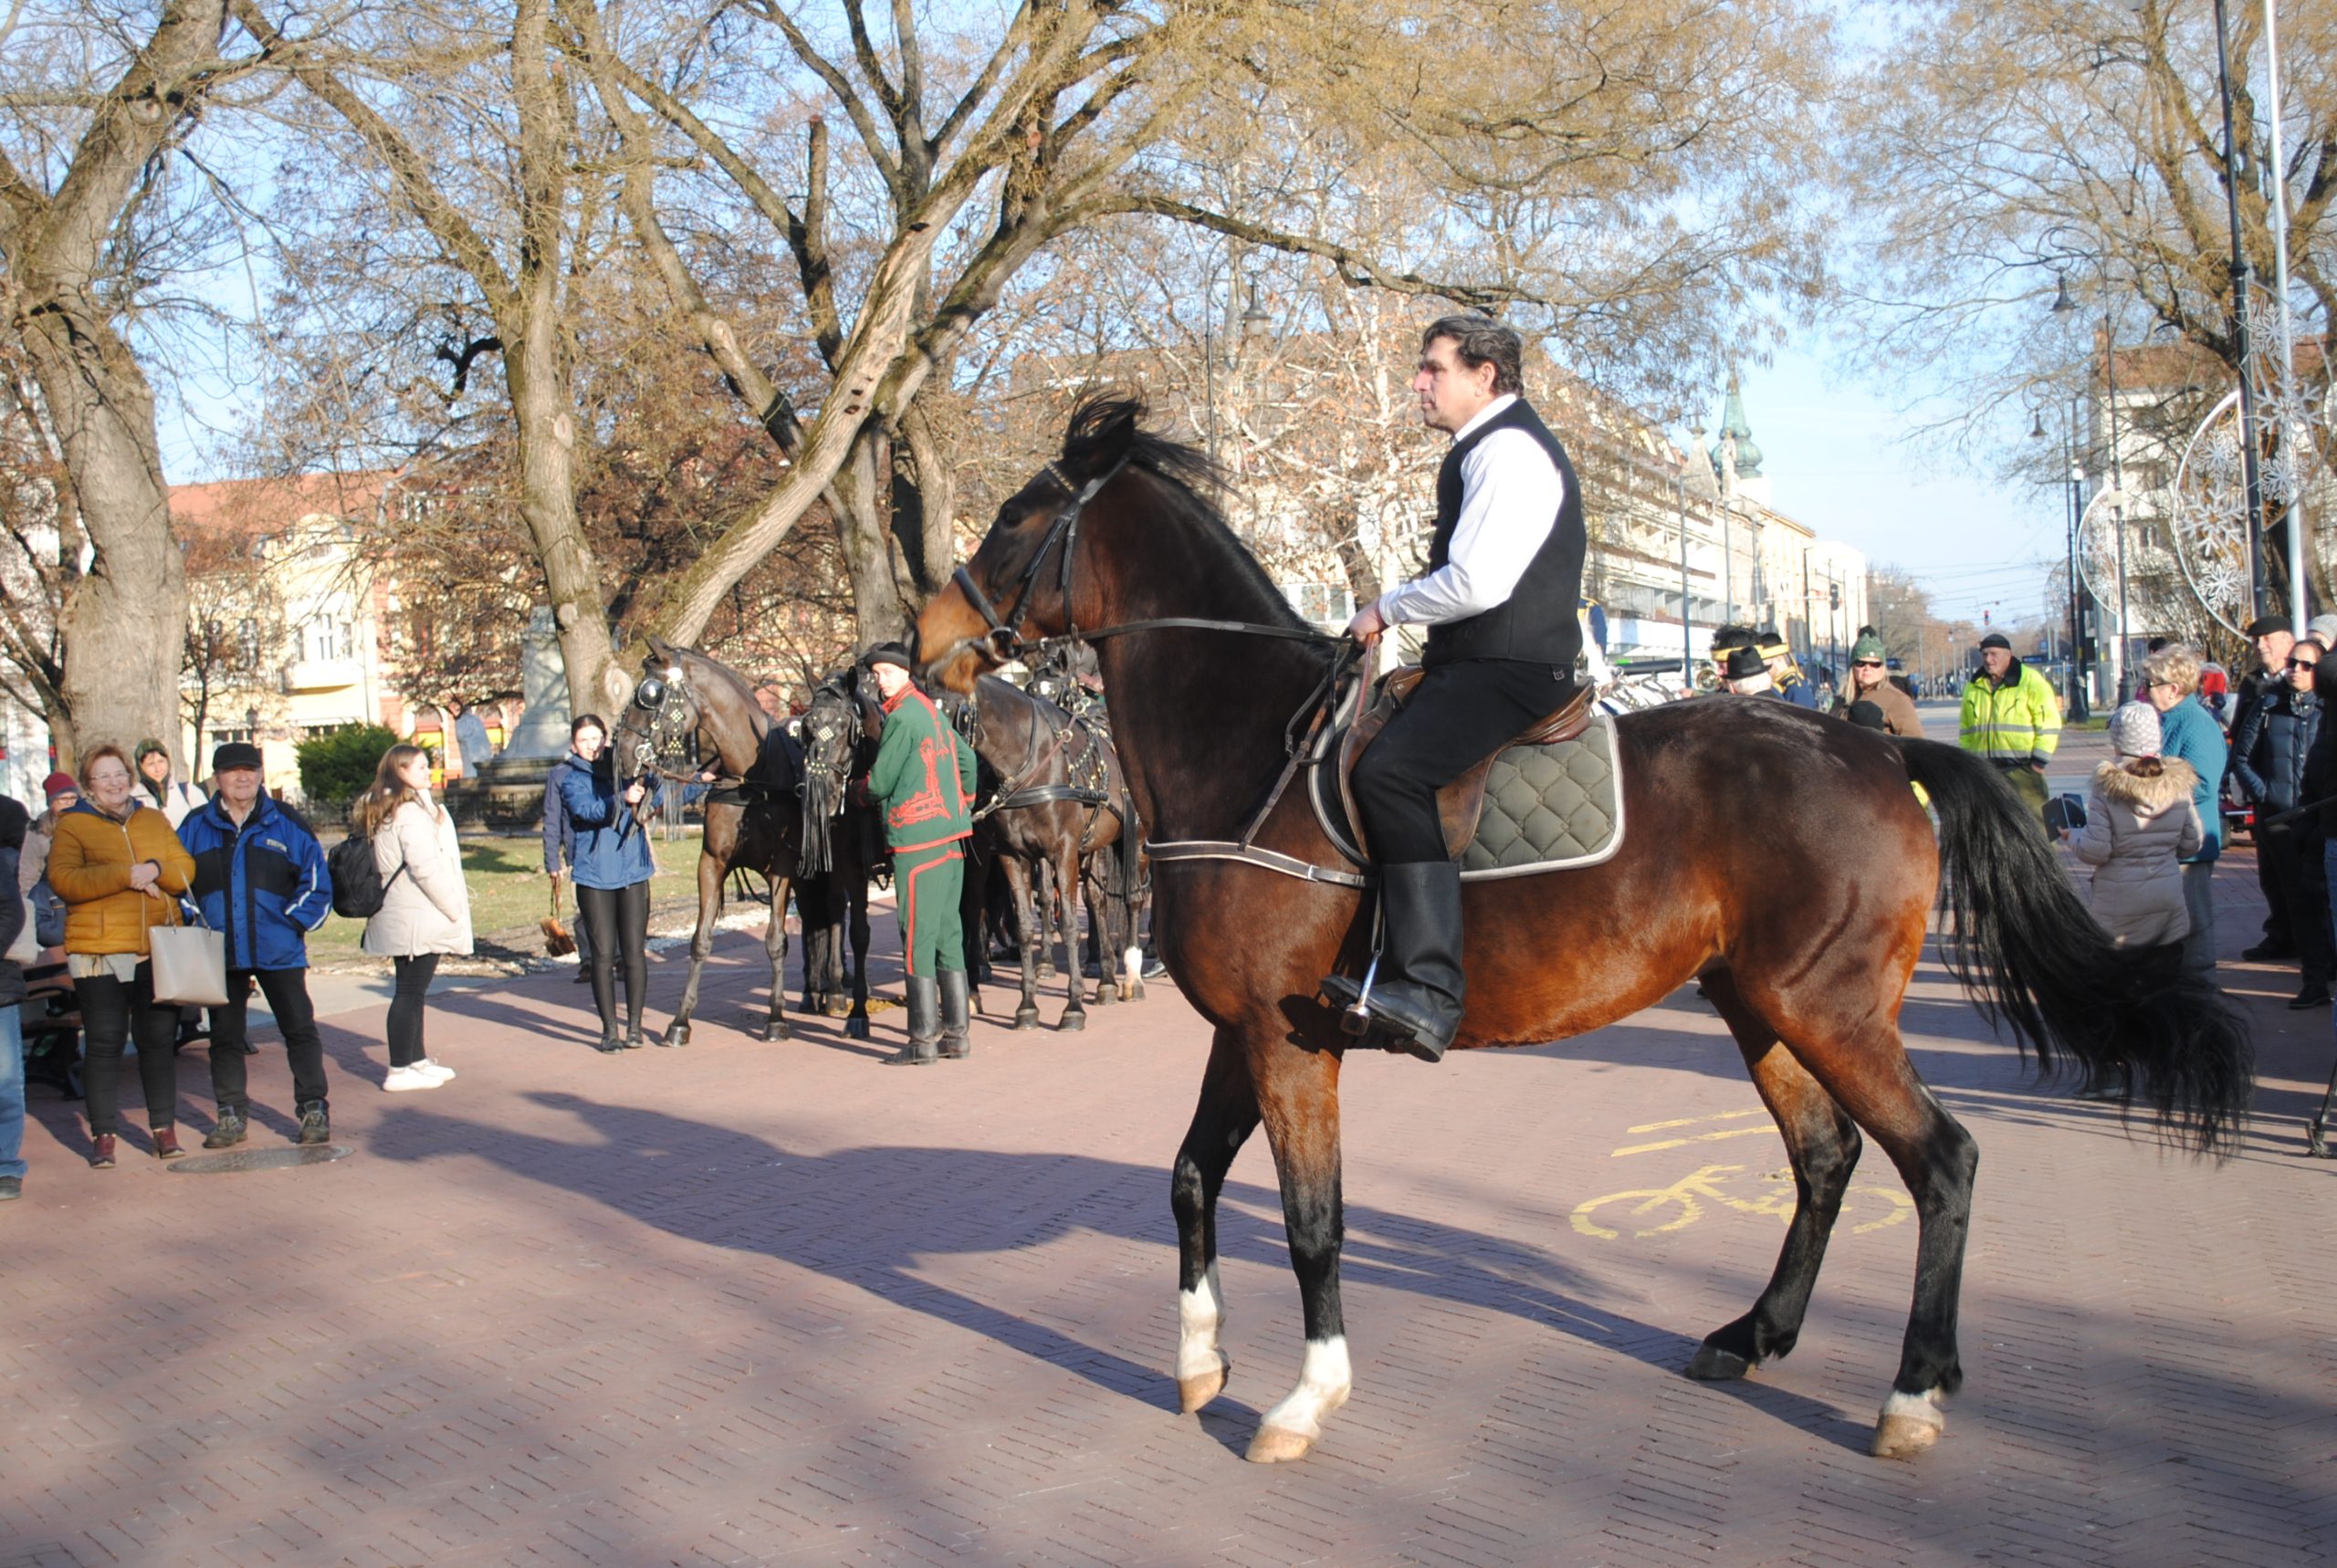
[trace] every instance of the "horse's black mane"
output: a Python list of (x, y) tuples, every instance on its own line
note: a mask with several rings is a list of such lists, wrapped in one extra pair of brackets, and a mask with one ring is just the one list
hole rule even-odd
[(1107, 394), (1087, 399), (1074, 411), (1056, 466), (1075, 483), (1085, 484), (1122, 464), (1150, 473), (1165, 482), (1157, 489), (1167, 507), (1199, 524), (1199, 537), (1216, 545), (1226, 568), (1245, 577), (1275, 608), (1274, 621), (1295, 627), (1305, 625), (1256, 559), (1229, 527), (1214, 497), (1226, 490), (1230, 482), (1223, 469), (1203, 451), (1141, 427), (1147, 406), (1138, 398)]

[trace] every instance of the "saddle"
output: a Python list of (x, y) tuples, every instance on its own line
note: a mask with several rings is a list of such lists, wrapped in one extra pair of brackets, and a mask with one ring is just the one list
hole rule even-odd
[[(1595, 689), (1586, 685), (1567, 704), (1483, 758), (1438, 792), (1437, 805), (1449, 855), (1458, 861), (1474, 840), (1484, 806), (1488, 779), (1496, 761), (1512, 747), (1552, 746), (1584, 735), (1595, 717)], [(1371, 849), (1364, 836), (1363, 821), (1352, 793), (1351, 778), (1356, 763), (1412, 694), (1425, 673), (1420, 666), (1404, 666), (1389, 674), (1374, 705), (1340, 737), (1336, 767), (1339, 800), (1357, 845), (1368, 858)]]

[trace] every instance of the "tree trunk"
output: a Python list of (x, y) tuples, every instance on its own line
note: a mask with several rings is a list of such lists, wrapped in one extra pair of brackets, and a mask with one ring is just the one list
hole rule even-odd
[(58, 434), (93, 556), (62, 608), (61, 630), (65, 656), (59, 695), (65, 712), (49, 717), (61, 765), (70, 768), (87, 747), (109, 741), (129, 747), (150, 736), (164, 742), (181, 778), (190, 776), (178, 707), (178, 677), (183, 652), (187, 594), (183, 560), (170, 532), (168, 490), (160, 461), (152, 391), (128, 347), (79, 292), (60, 289), (47, 297), (50, 308), (30, 313), (17, 323)]
[(616, 663), (596, 570), (575, 507), (575, 420), (569, 381), (559, 362), (558, 323), (552, 319), (556, 289), (546, 283), (533, 287), (525, 305), (527, 330), (504, 351), (508, 382), (518, 427), (522, 513), (543, 570), (568, 683), (571, 713), (611, 712), (629, 696), (631, 682)]
[(853, 593), (858, 637), (862, 645), (906, 638), (909, 622), (895, 579), (892, 550), (893, 449), (891, 441), (873, 423), (863, 425), (833, 486), (833, 498), (843, 503), (834, 518), (841, 554)]
[(919, 403), (913, 401), (900, 424), (908, 460), (896, 485), (894, 528), (900, 545), (914, 603), (920, 607), (948, 584), (955, 566), (954, 514), (957, 485), (954, 454), (947, 451)]

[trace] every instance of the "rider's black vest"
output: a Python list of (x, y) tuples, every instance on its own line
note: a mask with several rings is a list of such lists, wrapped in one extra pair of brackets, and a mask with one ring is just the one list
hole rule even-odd
[(1502, 659), (1552, 665), (1569, 674), (1580, 650), (1581, 631), (1577, 618), (1587, 540), (1577, 474), (1564, 448), (1523, 398), (1451, 445), (1439, 472), (1437, 522), (1427, 561), (1430, 572), (1446, 565), (1463, 500), (1462, 460), (1493, 432), (1521, 429), (1545, 449), (1558, 472), (1564, 491), (1555, 523), (1506, 601), (1461, 621), (1430, 627), (1422, 659), (1425, 667), (1465, 659)]

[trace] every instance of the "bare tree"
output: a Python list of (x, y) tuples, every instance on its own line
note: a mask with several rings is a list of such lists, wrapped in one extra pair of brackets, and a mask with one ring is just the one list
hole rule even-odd
[[(170, 206), (172, 162), (207, 99), (251, 64), (221, 57), (225, 0), (167, 0), (156, 14), (28, 17), (13, 8), (0, 64), (11, 78), (0, 97), (9, 125), (0, 157), (0, 256), (4, 256), (6, 329), (26, 373), (15, 401), (55, 444), (56, 466), (48, 494), (60, 548), (51, 565), (63, 591), (53, 650), (41, 650), (37, 626), (10, 616), (10, 653), (43, 703), (59, 754), (70, 759), (84, 739), (163, 736), (177, 752), (177, 699), (186, 592), (183, 565), (172, 538), (152, 387), (132, 350), (125, 324), (150, 279), (147, 224)], [(86, 570), (78, 559), (80, 539), (90, 549)]]

